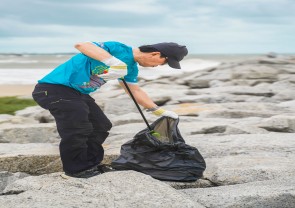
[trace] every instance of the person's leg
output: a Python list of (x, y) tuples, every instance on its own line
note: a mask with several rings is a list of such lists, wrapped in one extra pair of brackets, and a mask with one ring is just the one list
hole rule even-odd
[[(108, 135), (108, 131), (111, 127), (111, 124), (99, 107), (95, 104), (94, 99), (87, 95), (83, 95), (73, 89), (60, 85), (42, 84), (38, 84), (33, 92), (33, 97), (40, 106), (50, 111), (50, 112), (54, 117), (56, 121), (58, 131), (61, 138), (60, 149), (60, 154), (63, 165), (63, 168), (66, 173), (71, 175), (75, 174), (75, 177), (93, 176), (95, 174), (90, 170), (94, 168), (96, 172), (96, 166), (100, 163), (103, 158), (103, 149), (101, 145)], [(99, 170), (98, 172), (102, 173), (103, 171)], [(95, 126), (95, 131), (93, 127), (93, 126)]]
[(104, 154), (104, 150), (102, 146), (103, 143), (109, 134), (109, 130), (111, 129), (112, 125), (112, 124), (100, 108), (95, 102), (94, 99), (89, 96), (89, 99), (87, 99), (87, 104), (89, 108), (90, 113), (88, 118), (92, 125), (93, 129), (92, 133), (88, 136), (87, 144), (88, 146), (87, 152), (88, 154), (88, 161), (90, 161), (95, 164), (99, 164), (103, 159)]
[(88, 121), (89, 108), (85, 101), (80, 99), (66, 100), (65, 99), (53, 104), (48, 108), (56, 120), (57, 128), (58, 132), (61, 137), (60, 148), (60, 154), (63, 165), (64, 171), (70, 174), (76, 173), (87, 169), (97, 165), (92, 162), (88, 160), (88, 155), (87, 151), (88, 147), (87, 142), (89, 136), (93, 130), (92, 124)]
[(32, 94), (35, 101), (42, 107), (50, 111), (50, 112), (54, 117), (56, 121), (57, 129), (61, 138), (60, 147), (60, 154), (63, 166), (65, 172), (72, 173), (82, 171), (94, 165), (95, 164), (88, 163), (87, 156), (87, 137), (93, 130), (92, 124), (88, 121), (89, 108), (87, 104), (80, 98), (82, 98), (80, 94), (74, 90), (61, 85), (41, 84), (37, 84)]

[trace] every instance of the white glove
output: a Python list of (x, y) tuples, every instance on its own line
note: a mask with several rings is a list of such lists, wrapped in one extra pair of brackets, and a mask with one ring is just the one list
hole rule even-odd
[(164, 116), (169, 117), (175, 119), (177, 119), (179, 117), (175, 112), (166, 110), (162, 108), (156, 107), (157, 108), (148, 109), (148, 111), (152, 112), (154, 115), (159, 116)]
[(103, 74), (97, 75), (102, 78), (106, 81), (113, 80), (124, 77), (127, 73), (127, 66), (125, 63), (113, 56), (109, 58), (102, 61), (105, 65), (109, 66), (111, 67), (107, 70), (105, 70)]

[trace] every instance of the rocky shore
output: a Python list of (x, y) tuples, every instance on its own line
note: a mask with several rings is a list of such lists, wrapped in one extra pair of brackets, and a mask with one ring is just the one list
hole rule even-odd
[[(223, 63), (218, 66), (194, 72), (186, 72), (181, 75), (173, 76), (166, 75), (154, 80), (141, 78), (139, 84), (157, 104), (174, 111), (180, 115), (179, 129), (186, 143), (197, 148), (203, 156), (207, 164), (207, 168), (202, 179), (191, 183), (162, 182), (136, 171), (122, 171), (107, 173), (88, 179), (71, 178), (67, 180), (60, 177), (61, 167), (58, 149), (59, 137), (56, 130), (54, 120), (48, 112), (38, 107), (31, 107), (17, 112), (15, 116), (0, 114), (0, 207), (56, 207), (164, 207), (217, 207), (268, 207), (295, 207), (295, 62), (295, 57), (279, 56), (267, 56), (245, 61)], [(119, 155), (121, 145), (132, 138), (139, 131), (143, 129), (145, 125), (133, 102), (116, 83), (108, 83), (107, 86), (92, 95), (113, 123), (110, 135), (104, 145), (106, 152), (104, 163), (109, 163)], [(157, 117), (145, 113), (149, 122), (153, 122)]]

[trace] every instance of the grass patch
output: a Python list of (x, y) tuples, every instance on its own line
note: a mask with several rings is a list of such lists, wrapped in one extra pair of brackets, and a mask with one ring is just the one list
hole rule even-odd
[(32, 99), (22, 99), (15, 97), (0, 97), (0, 114), (9, 114), (14, 115), (15, 111), (21, 110), (25, 108), (30, 106), (34, 106), (38, 104)]

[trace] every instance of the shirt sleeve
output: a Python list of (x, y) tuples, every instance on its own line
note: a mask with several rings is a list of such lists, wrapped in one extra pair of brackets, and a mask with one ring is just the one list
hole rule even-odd
[(138, 69), (137, 65), (132, 65), (134, 66), (128, 66), (127, 69), (127, 75), (124, 76), (125, 81), (129, 83), (135, 84), (138, 83)]
[(132, 53), (132, 49), (123, 44), (116, 42), (110, 41), (112, 42), (92, 42), (99, 47), (100, 47), (107, 51), (112, 55), (119, 59), (127, 64), (127, 75), (124, 76), (125, 81), (132, 84), (136, 84), (138, 81), (137, 77), (138, 75), (138, 69), (137, 64), (138, 63), (134, 62), (134, 58)]

